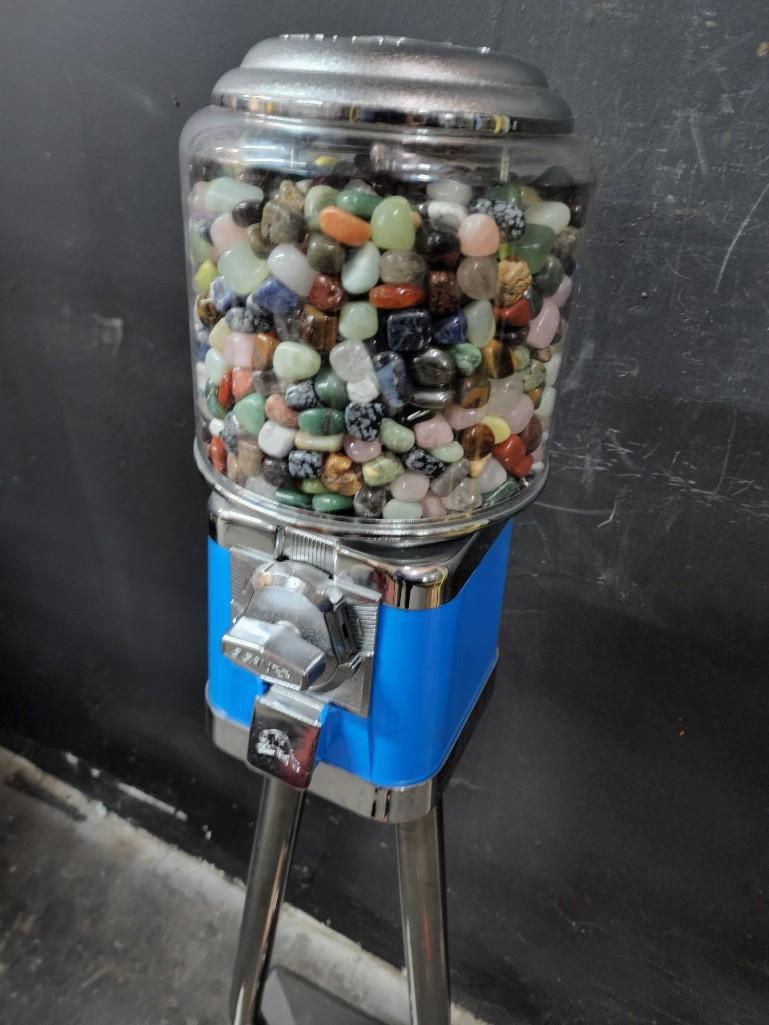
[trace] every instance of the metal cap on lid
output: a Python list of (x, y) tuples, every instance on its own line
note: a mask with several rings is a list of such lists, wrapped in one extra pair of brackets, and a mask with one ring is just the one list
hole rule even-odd
[(574, 125), (569, 105), (549, 90), (544, 74), (529, 63), (483, 48), (479, 49), (391, 36), (360, 36), (288, 35), (262, 41), (249, 50), (240, 67), (225, 74), (213, 89), (214, 104), (269, 116), (328, 121), (410, 126), (489, 134), (518, 133), (570, 133)]

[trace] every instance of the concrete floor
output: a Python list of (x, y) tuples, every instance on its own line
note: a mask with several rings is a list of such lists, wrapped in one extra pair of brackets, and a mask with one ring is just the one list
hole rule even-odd
[[(5, 1025), (209, 1025), (225, 1025), (228, 989), (244, 889), (208, 864), (183, 853), (124, 821), (24, 760), (0, 749), (0, 1021)], [(324, 1009), (311, 987), (316, 984), (387, 1025), (405, 1025), (409, 1017), (404, 974), (289, 905), (281, 915), (274, 960), (310, 983), (294, 989), (296, 1005), (304, 1009), (290, 1014), (279, 986), (272, 985), (270, 1024), (342, 1025), (342, 1017)], [(484, 1025), (475, 1017), (455, 1006), (452, 1025)]]

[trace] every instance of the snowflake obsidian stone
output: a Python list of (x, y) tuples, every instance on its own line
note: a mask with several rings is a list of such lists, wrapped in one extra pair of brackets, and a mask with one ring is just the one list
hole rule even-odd
[(369, 402), (365, 403), (351, 402), (345, 410), (345, 422), (349, 433), (358, 438), (365, 441), (371, 441), (376, 438), (384, 415), (383, 405), (379, 402)]
[(498, 199), (493, 200), (485, 197), (481, 197), (474, 200), (471, 205), (471, 210), (476, 213), (483, 213), (492, 217), (498, 226), (503, 237), (509, 240), (515, 240), (523, 234), (525, 229), (525, 219), (524, 214), (519, 205), (514, 200)]
[(307, 451), (295, 449), (288, 454), (288, 471), (292, 478), (309, 479), (319, 477), (323, 464), (323, 453), (314, 451)]

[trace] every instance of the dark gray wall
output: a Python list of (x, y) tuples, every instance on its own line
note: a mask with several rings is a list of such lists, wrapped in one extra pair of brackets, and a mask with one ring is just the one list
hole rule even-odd
[[(392, 32), (494, 46), (540, 63), (572, 102), (581, 128), (600, 148), (601, 181), (558, 428), (553, 477), (545, 496), (517, 525), (496, 694), (447, 797), (449, 900), (457, 993), (494, 1021), (600, 1025), (763, 1025), (769, 1018), (769, 951), (766, 917), (769, 776), (766, 643), (769, 498), (767, 479), (769, 135), (769, 61), (758, 49), (769, 28), (762, 0), (470, 3), (226, 3), (75, 0), (65, 5), (29, 0), (6, 15), (2, 40), (2, 303), (2, 694), (5, 737), (45, 760), (66, 749), (186, 810), (188, 826), (167, 825), (172, 836), (235, 871), (242, 870), (258, 789), (257, 780), (211, 748), (203, 732), (205, 491), (193, 468), (176, 156), (177, 135), (221, 71), (235, 65), (252, 40), (283, 31)], [(390, 833), (341, 814), (311, 800), (290, 892), (291, 899), (394, 960), (400, 953)]]

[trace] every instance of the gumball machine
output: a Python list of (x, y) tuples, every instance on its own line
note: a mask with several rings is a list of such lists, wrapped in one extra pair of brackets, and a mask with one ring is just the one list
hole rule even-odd
[(181, 140), (199, 469), (210, 485), (208, 709), (214, 743), (264, 776), (230, 1006), (232, 1025), (258, 1023), (274, 933), (306, 792), (395, 829), (412, 1025), (446, 1025), (449, 1019), (440, 803), (442, 788), (486, 697), (497, 657), (497, 640), (514, 515), (538, 495), (547, 478), (549, 441), (565, 349), (572, 284), (594, 178), (590, 147), (574, 135), (571, 112), (533, 65), (490, 51), (387, 37), (288, 36), (259, 42), (214, 88), (211, 105), (190, 118)]

